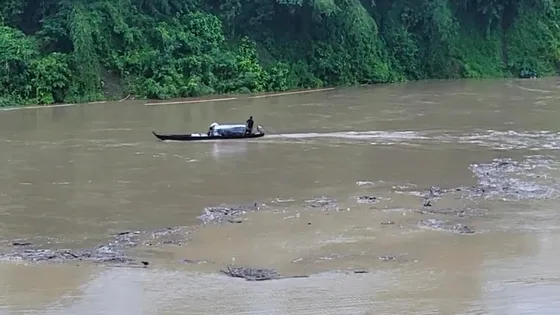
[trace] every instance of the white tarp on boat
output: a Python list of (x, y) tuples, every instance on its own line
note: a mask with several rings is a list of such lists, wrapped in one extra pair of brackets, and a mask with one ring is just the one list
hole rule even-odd
[(222, 125), (215, 123), (214, 123), (210, 126), (213, 127), (213, 135), (218, 136), (235, 136), (242, 135), (245, 133), (246, 127), (244, 124), (222, 124)]

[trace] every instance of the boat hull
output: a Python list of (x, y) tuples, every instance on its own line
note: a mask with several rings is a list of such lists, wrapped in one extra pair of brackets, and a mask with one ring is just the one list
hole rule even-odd
[(206, 134), (158, 134), (152, 131), (153, 135), (159, 139), (163, 141), (193, 141), (216, 140), (225, 140), (246, 139), (259, 138), (265, 136), (265, 133), (261, 132), (244, 135), (236, 136), (209, 136)]

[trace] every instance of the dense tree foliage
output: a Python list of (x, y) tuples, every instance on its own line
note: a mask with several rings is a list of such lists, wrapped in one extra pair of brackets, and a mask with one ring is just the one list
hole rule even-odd
[(275, 91), (297, 88), (360, 83), (390, 82), (419, 79), (502, 76), (515, 75), (522, 69), (532, 69), (541, 74), (554, 74), (560, 59), (560, 0), (3, 0), (0, 9), (0, 106), (30, 103), (41, 104), (90, 101), (132, 94), (139, 97), (162, 98), (193, 96), (216, 93)]

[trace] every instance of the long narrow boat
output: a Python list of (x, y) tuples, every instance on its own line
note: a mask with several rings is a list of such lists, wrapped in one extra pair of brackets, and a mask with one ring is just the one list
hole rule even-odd
[(215, 136), (209, 136), (206, 134), (195, 133), (191, 134), (158, 134), (152, 130), (153, 135), (159, 139), (163, 141), (169, 140), (174, 141), (191, 141), (214, 140), (225, 140), (242, 139), (259, 138), (265, 136), (264, 132), (255, 133), (239, 135)]

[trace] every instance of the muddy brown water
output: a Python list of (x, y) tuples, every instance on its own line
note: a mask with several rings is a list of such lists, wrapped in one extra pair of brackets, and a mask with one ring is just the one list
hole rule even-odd
[[(46, 248), (87, 248), (107, 241), (111, 234), (126, 230), (158, 229), (173, 226), (194, 226), (186, 245), (131, 249), (129, 254), (151, 262), (148, 269), (132, 269), (82, 263), (38, 264), (27, 262), (4, 262), (0, 264), (0, 314), (496, 314), (557, 314), (560, 309), (560, 227), (559, 205), (560, 93), (556, 79), (425, 82), (337, 90), (325, 92), (219, 102), (146, 106), (142, 101), (0, 111), (0, 250), (9, 252), (12, 240), (25, 240)], [(211, 122), (243, 122), (250, 114), (271, 133), (264, 138), (245, 141), (188, 143), (158, 141), (150, 132), (203, 132)], [(422, 212), (422, 193), (432, 186), (447, 188), (482, 184), (499, 188), (480, 198), (460, 198), (451, 193), (433, 201), (432, 209), (478, 209), (484, 215), (460, 217), (452, 214)], [(243, 223), (200, 226), (198, 218), (205, 207), (223, 203), (246, 204), (257, 201), (267, 204), (263, 210), (243, 216)], [(222, 276), (217, 270), (234, 261), (238, 265), (273, 268), (286, 275), (306, 274), (309, 278), (251, 282)], [(468, 224), (476, 233), (467, 235), (419, 227), (418, 220), (439, 219)], [(305, 201), (319, 195), (337, 199), (340, 212), (306, 207)], [(488, 166), (495, 159), (511, 158), (520, 164), (508, 171)], [(357, 203), (356, 196), (377, 196), (373, 204)], [(185, 263), (184, 259), (207, 261), (199, 264)]]

